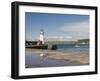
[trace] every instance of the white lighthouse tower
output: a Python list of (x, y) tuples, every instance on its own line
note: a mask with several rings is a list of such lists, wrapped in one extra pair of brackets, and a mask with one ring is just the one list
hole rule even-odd
[(40, 31), (39, 39), (42, 43), (43, 45), (44, 43), (44, 30), (42, 28)]

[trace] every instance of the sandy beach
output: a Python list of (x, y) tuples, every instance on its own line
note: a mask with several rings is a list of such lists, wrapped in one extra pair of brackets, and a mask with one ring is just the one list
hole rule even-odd
[(48, 59), (54, 59), (63, 61), (67, 64), (65, 65), (76, 65), (74, 64), (79, 65), (88, 65), (89, 63), (89, 54), (73, 53), (64, 53), (59, 51), (53, 50), (48, 50), (36, 49), (32, 49), (26, 48), (26, 51), (29, 52), (33, 52), (33, 54), (38, 54), (38, 55), (42, 53), (43, 53), (45, 54), (41, 57)]

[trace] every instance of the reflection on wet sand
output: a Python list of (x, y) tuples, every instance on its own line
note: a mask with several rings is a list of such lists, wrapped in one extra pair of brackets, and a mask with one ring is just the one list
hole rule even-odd
[(89, 54), (85, 54), (75, 53), (65, 53), (54, 50), (48, 50), (36, 49), (32, 49), (26, 48), (25, 63), (26, 66), (24, 67), (28, 68), (41, 67), (49, 67), (64, 66), (69, 66), (84, 65), (89, 65)]

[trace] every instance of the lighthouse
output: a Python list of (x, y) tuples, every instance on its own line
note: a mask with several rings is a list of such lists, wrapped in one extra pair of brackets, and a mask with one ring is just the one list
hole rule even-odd
[(40, 31), (39, 39), (42, 43), (43, 45), (44, 43), (44, 30), (42, 28)]

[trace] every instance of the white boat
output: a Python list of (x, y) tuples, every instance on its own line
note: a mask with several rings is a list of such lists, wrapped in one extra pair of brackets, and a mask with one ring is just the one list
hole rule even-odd
[(74, 47), (81, 47), (79, 45), (75, 45)]

